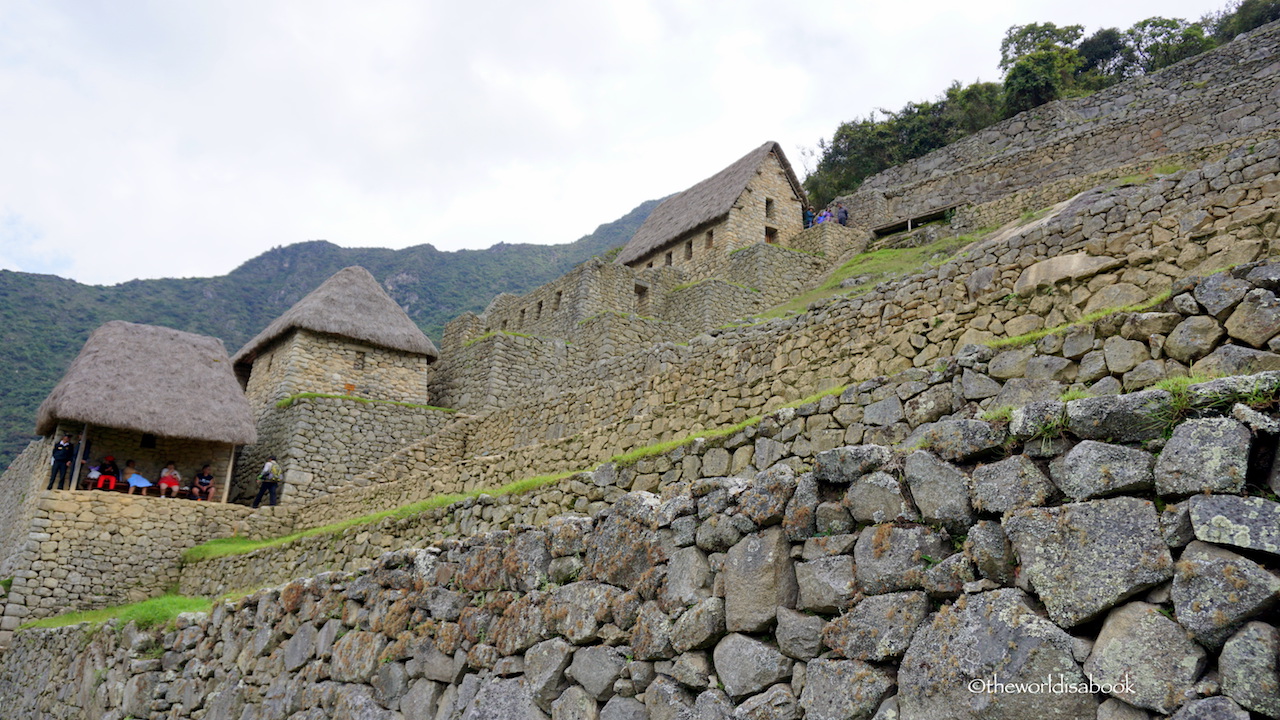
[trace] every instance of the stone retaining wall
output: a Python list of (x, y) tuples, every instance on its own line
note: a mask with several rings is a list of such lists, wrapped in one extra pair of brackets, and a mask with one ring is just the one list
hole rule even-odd
[(19, 566), (15, 553), (20, 544), (25, 542), (31, 516), (36, 508), (30, 499), (48, 485), (51, 457), (55, 439), (51, 437), (32, 441), (7, 468), (0, 480), (0, 539), (0, 579), (10, 577)]
[[(664, 458), (673, 474), (659, 492), (621, 492), (621, 474), (611, 466), (574, 480), (600, 498), (534, 528), (511, 521), (507, 529), (385, 554), (359, 571), (324, 573), (226, 603), (154, 633), (113, 626), (20, 631), (0, 667), (0, 701), (12, 717), (148, 718), (481, 718), (876, 717), (935, 719), (990, 716), (972, 700), (983, 696), (1007, 717), (1222, 716), (1280, 716), (1275, 659), (1280, 643), (1273, 607), (1280, 599), (1280, 507), (1249, 479), (1271, 475), (1279, 417), (1238, 402), (1265, 407), (1280, 394), (1280, 372), (1193, 385), (1181, 399), (1159, 390), (1026, 406), (1005, 425), (960, 418), (921, 424), (899, 449), (864, 442), (820, 451), (808, 445), (811, 423), (855, 400), (918, 398), (945, 384), (942, 377), (869, 381), (823, 401), (781, 412), (734, 439), (762, 472), (728, 473), (740, 451), (706, 445)], [(472, 534), (515, 515), (499, 501), (435, 513)], [(1108, 686), (1096, 692), (1010, 693), (980, 685), (984, 682), (1042, 682), (1047, 674), (1066, 683)], [(387, 546), (370, 527), (331, 543)]]

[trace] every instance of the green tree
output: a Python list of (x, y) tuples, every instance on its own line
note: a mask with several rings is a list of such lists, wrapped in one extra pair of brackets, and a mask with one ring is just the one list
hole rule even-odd
[(1000, 46), (1001, 58), (999, 66), (1002, 71), (1007, 73), (1016, 63), (1021, 58), (1043, 49), (1046, 44), (1072, 48), (1083, 35), (1084, 28), (1080, 25), (1068, 25), (1060, 28), (1052, 22), (1015, 25), (1008, 28)]
[(1132, 48), (1127, 44), (1125, 35), (1117, 28), (1105, 28), (1097, 31), (1079, 43), (1077, 50), (1081, 58), (1081, 64), (1076, 77), (1090, 76), (1108, 79), (1111, 84), (1121, 79), (1129, 72), (1134, 60)]
[(1280, 0), (1244, 0), (1214, 19), (1211, 23), (1201, 23), (1212, 28), (1212, 36), (1220, 42), (1228, 42), (1237, 35), (1280, 19)]
[(1074, 49), (1046, 44), (1043, 48), (1024, 56), (1015, 63), (1006, 76), (1004, 84), (1004, 95), (1006, 111), (1009, 116), (1060, 98), (1071, 85), (1074, 72), (1081, 62), (1079, 55)]
[(1203, 26), (1198, 23), (1189, 23), (1182, 19), (1174, 18), (1152, 17), (1139, 22), (1126, 31), (1126, 37), (1134, 55), (1136, 64), (1144, 72), (1153, 72), (1187, 58), (1209, 50), (1215, 45), (1213, 38), (1205, 34)]

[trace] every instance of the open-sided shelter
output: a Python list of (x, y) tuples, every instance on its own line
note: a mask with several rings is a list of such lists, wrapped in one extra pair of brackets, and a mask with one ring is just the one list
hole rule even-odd
[(213, 464), (219, 492), (228, 488), (236, 446), (256, 442), (256, 430), (252, 414), (221, 339), (160, 327), (113, 320), (94, 331), (61, 380), (38, 409), (36, 431), (40, 435), (69, 434), (80, 441), (76, 468), (83, 474), (81, 459), (114, 455), (122, 468), (126, 459), (134, 459), (142, 475), (155, 481), (165, 463), (174, 460), (187, 480), (206, 463)]

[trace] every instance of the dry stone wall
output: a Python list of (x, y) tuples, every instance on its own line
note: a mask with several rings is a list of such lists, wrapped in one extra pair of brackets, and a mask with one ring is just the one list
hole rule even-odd
[(1275, 60), (1280, 49), (1280, 25), (1273, 23), (1241, 37), (1214, 52), (1196, 56), (1161, 71), (1126, 82), (1084, 98), (1054, 102), (1015, 116), (940, 150), (867, 179), (857, 192), (843, 198), (854, 224), (869, 229), (945, 206), (981, 203), (1018, 191), (1133, 161), (1199, 149), (1280, 126), (1280, 67)]
[(0, 494), (0, 578), (11, 577), (20, 564), (13, 551), (24, 542), (35, 505), (29, 500), (48, 485), (52, 449), (56, 440), (52, 437), (32, 441), (22, 453), (13, 461), (0, 478), (0, 487), (6, 488), (6, 492)]
[(246, 391), (251, 405), (260, 412), (282, 398), (303, 392), (354, 396), (379, 400), (425, 404), (430, 402), (430, 362), (423, 356), (366, 345), (350, 340), (321, 334), (297, 328), (278, 341), (256, 358)]
[[(1026, 405), (1005, 424), (953, 418), (921, 423), (899, 448), (865, 442), (817, 450), (809, 423), (859, 402), (866, 417), (885, 398), (915, 400), (961, 379), (910, 371), (897, 378), (866, 381), (838, 396), (782, 411), (719, 446), (697, 445), (649, 461), (670, 464), (671, 482), (652, 491), (623, 492), (623, 473), (611, 466), (575, 478), (578, 512), (556, 515), (539, 528), (497, 517), (517, 514), (500, 501), (477, 501), (436, 518), (476, 534), (385, 553), (359, 571), (322, 573), (231, 601), (155, 632), (109, 626), (19, 631), (0, 669), (0, 701), (13, 718), (376, 718), (791, 718), (1166, 717), (1278, 717), (1280, 504), (1259, 494), (1275, 463), (1280, 372), (1193, 385), (1182, 398), (1158, 391)], [(1013, 683), (1071, 684), (1071, 692), (1016, 692)], [(730, 472), (739, 441), (759, 471)], [(368, 535), (343, 545), (383, 545)], [(956, 367), (982, 363), (963, 355)]]

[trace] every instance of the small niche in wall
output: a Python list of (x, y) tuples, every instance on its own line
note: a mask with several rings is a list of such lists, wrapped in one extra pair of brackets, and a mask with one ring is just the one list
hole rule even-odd
[(714, 241), (714, 230), (707, 230), (705, 237), (705, 244), (706, 248), (712, 248)]
[(766, 227), (765, 230), (765, 238), (767, 243), (772, 244), (777, 244), (777, 236), (778, 232), (776, 228)]
[(684, 256), (686, 260), (690, 260), (693, 258), (693, 254), (694, 244), (692, 240), (686, 242), (684, 250)]
[(646, 269), (652, 269), (653, 267), (653, 262), (648, 262), (646, 265)]
[(563, 291), (557, 291), (554, 298), (553, 311), (554, 312), (559, 310), (561, 306), (563, 295)]
[(525, 324), (526, 318), (526, 309), (521, 309), (519, 316), (519, 323), (518, 321), (517, 329), (523, 328)]
[(665, 255), (665, 266), (673, 266), (673, 252), (666, 252)]
[(774, 201), (770, 198), (765, 198), (765, 214), (766, 218), (774, 218)]
[(635, 287), (636, 305), (636, 312), (641, 315), (645, 314), (647, 310), (648, 292), (648, 287), (646, 286), (637, 284)]
[(533, 320), (537, 320), (541, 319), (543, 312), (543, 301), (538, 301), (536, 308), (536, 312)]
[(141, 438), (140, 445), (140, 449), (155, 449), (157, 444), (157, 437), (153, 434), (144, 433)]
[(353, 366), (355, 370), (364, 370), (365, 366), (367, 353), (363, 352), (357, 352), (354, 361)]

